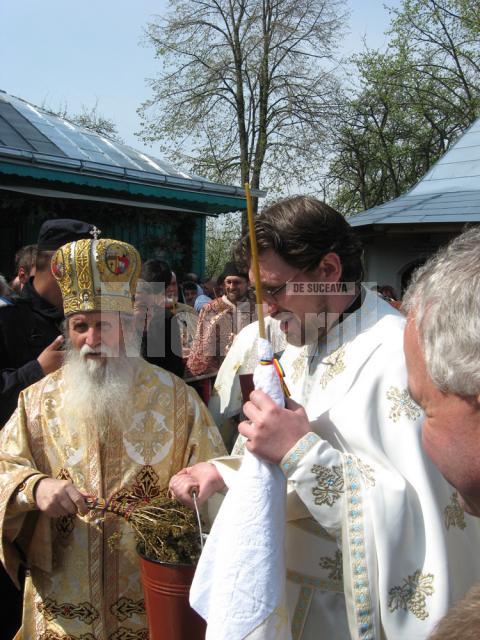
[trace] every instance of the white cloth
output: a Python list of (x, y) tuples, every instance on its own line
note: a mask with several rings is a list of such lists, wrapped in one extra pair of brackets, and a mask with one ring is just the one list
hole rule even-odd
[[(465, 515), (456, 502), (455, 493), (423, 452), (421, 441), (422, 413), (408, 396), (403, 347), (404, 318), (377, 295), (367, 292), (361, 309), (330, 331), (324, 343), (304, 348), (287, 347), (281, 361), (292, 398), (305, 407), (312, 429), (285, 457), (280, 465), (288, 481), (286, 528), (287, 604), (292, 624), (293, 640), (425, 640), (448, 609), (480, 578), (480, 519)], [(215, 462), (228, 487), (235, 481), (241, 457), (228, 457)]]
[[(226, 355), (218, 372), (208, 407), (216, 425), (220, 427), (226, 420), (241, 413), (243, 402), (239, 378), (240, 374), (252, 374), (258, 361), (258, 341), (259, 337), (258, 320), (245, 327), (236, 335), (232, 344)], [(264, 319), (268, 338), (276, 354), (282, 353), (285, 349), (286, 343), (284, 334), (280, 329), (280, 321), (267, 315)]]
[[(286, 480), (278, 466), (264, 461), (246, 451), (238, 474), (218, 513), (199, 562), (190, 593), (190, 604), (207, 622), (206, 640), (242, 640), (260, 626), (270, 631), (261, 633), (261, 639), (290, 638), (288, 621), (285, 615), (285, 571), (284, 544)], [(254, 384), (256, 389), (263, 389), (278, 405), (284, 406), (284, 398), (279, 378), (272, 364), (258, 364), (254, 373)], [(272, 347), (267, 340), (259, 339), (259, 360), (271, 361), (273, 357)]]

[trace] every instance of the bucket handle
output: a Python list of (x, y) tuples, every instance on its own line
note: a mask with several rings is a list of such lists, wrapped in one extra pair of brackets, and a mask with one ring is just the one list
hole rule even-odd
[(201, 551), (203, 551), (204, 541), (203, 543), (204, 537), (204, 535), (202, 531), (202, 527), (200, 515), (197, 503), (197, 491), (194, 489), (191, 493), (193, 499), (196, 515), (199, 528), (200, 539), (200, 543)]

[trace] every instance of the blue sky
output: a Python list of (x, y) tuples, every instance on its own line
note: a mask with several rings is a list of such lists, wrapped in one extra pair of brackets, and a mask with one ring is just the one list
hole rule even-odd
[[(154, 77), (158, 68), (152, 48), (141, 45), (143, 28), (153, 15), (161, 15), (168, 5), (167, 0), (88, 0), (74, 3), (68, 0), (0, 0), (0, 89), (38, 105), (45, 104), (55, 109), (66, 106), (70, 113), (80, 112), (83, 105), (89, 110), (98, 102), (98, 112), (116, 123), (121, 137), (135, 148), (157, 155), (155, 146), (146, 148), (134, 134), (140, 128), (136, 109), (150, 94), (144, 78)], [(383, 33), (388, 26), (389, 17), (382, 0), (349, 0), (345, 6), (350, 10), (349, 33), (343, 41), (343, 51), (348, 54), (362, 49), (364, 37), (369, 47), (382, 48), (387, 40)], [(397, 6), (401, 0), (388, 0), (386, 4)]]

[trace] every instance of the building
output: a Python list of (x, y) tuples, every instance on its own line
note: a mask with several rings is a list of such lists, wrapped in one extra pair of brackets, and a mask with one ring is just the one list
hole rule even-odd
[(128, 146), (76, 125), (28, 102), (0, 91), (0, 272), (10, 275), (13, 267), (13, 254), (23, 245), (35, 243), (40, 225), (47, 218), (68, 217), (86, 220), (101, 229), (103, 236), (124, 240), (136, 246), (144, 259), (156, 256), (166, 258), (177, 271), (204, 273), (206, 216), (244, 209), (246, 205), (243, 188), (218, 184), (179, 169), (167, 162), (139, 152)]
[(398, 198), (358, 214), (348, 220), (358, 230), (365, 247), (365, 280), (383, 285), (388, 283), (399, 293), (403, 292), (414, 269), (421, 264), (442, 245), (461, 232), (467, 223), (480, 224), (480, 119), (478, 119), (432, 167), (416, 186)]

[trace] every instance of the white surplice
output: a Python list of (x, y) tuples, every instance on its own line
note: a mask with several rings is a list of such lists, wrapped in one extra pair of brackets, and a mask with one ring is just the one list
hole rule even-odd
[[(294, 640), (381, 640), (424, 640), (451, 605), (480, 579), (480, 520), (466, 515), (459, 506), (455, 492), (425, 455), (420, 444), (423, 415), (408, 393), (403, 348), (404, 318), (375, 294), (367, 291), (361, 308), (331, 330), (323, 343), (302, 348), (288, 347), (281, 360), (293, 399), (305, 406), (312, 428), (283, 459), (280, 465), (288, 480), (286, 539), (287, 601)], [(214, 461), (229, 486), (241, 458), (234, 456)], [(250, 638), (274, 640), (276, 632), (258, 627)]]

